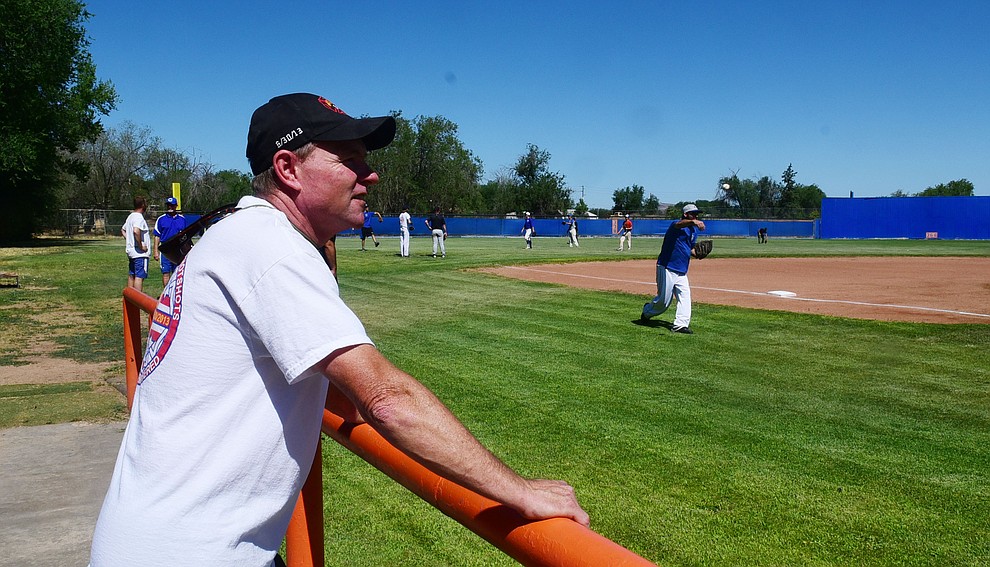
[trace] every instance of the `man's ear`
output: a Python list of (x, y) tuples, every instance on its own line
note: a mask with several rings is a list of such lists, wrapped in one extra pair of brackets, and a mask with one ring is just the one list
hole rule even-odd
[(274, 174), (283, 185), (298, 191), (301, 187), (298, 177), (298, 166), (302, 160), (293, 152), (286, 150), (279, 150), (273, 157), (273, 166)]

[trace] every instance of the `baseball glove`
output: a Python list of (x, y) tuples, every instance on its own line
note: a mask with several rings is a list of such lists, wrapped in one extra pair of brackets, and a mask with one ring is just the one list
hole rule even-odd
[(705, 258), (712, 252), (713, 246), (713, 240), (704, 240), (696, 243), (693, 248), (695, 258), (700, 260)]

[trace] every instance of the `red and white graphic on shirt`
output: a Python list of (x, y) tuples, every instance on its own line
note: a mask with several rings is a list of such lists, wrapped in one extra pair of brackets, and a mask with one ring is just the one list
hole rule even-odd
[(146, 351), (138, 380), (139, 385), (159, 365), (166, 355), (175, 336), (180, 319), (185, 262), (181, 262), (176, 269), (174, 274), (160, 296), (155, 312), (151, 315), (150, 328)]

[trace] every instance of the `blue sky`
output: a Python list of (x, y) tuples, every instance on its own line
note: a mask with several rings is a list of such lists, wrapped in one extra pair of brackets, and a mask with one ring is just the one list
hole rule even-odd
[(330, 2), (176, 1), (151, 3), (96, 0), (88, 3), (91, 50), (100, 78), (113, 81), (121, 101), (104, 123), (113, 127), (127, 120), (150, 128), (166, 145), (193, 153), (223, 169), (249, 170), (244, 154), (248, 122), (254, 109), (275, 95), (307, 91), (325, 96), (352, 115), (381, 115), (397, 109), (406, 117), (441, 115), (458, 124), (460, 140), (484, 163), (486, 179), (515, 162), (530, 142), (551, 153), (550, 169), (564, 175), (568, 186), (592, 207), (610, 207), (614, 190), (637, 183), (664, 202), (714, 198), (719, 177), (737, 172), (741, 178), (776, 177), (792, 163), (799, 183), (816, 184), (829, 196), (885, 196), (899, 189), (911, 193), (963, 177), (974, 183), (977, 195), (990, 195), (990, 42), (985, 38), (990, 2), (816, 2), (551, 2)]

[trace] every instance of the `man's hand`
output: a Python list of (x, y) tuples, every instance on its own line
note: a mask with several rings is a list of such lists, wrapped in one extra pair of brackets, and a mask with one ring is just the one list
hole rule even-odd
[(524, 518), (532, 520), (539, 520), (557, 517), (569, 518), (586, 527), (590, 526), (590, 518), (577, 501), (574, 488), (564, 481), (539, 479), (530, 479), (526, 481), (533, 493), (533, 497), (515, 508)]

